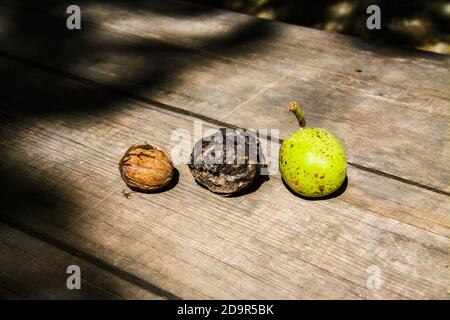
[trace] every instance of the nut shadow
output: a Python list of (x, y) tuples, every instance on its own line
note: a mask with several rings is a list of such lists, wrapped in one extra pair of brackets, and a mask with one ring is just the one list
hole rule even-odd
[(265, 182), (270, 180), (270, 177), (267, 175), (260, 175), (253, 183), (246, 188), (242, 190), (232, 194), (226, 194), (216, 193), (211, 191), (205, 186), (200, 183), (196, 180), (194, 179), (197, 185), (206, 190), (215, 194), (228, 198), (235, 198), (247, 195), (256, 191), (262, 186)]
[(228, 195), (222, 195), (225, 197), (230, 198), (234, 198), (244, 196), (257, 191), (264, 183), (270, 180), (270, 177), (267, 175), (260, 175), (251, 185), (244, 189), (236, 193)]
[(345, 192), (347, 188), (348, 184), (348, 176), (346, 175), (345, 179), (339, 188), (334, 192), (332, 194), (320, 197), (309, 197), (301, 195), (292, 190), (282, 178), (282, 181), (284, 185), (287, 189), (288, 189), (290, 193), (297, 197), (305, 200), (314, 201), (328, 200), (339, 196)]

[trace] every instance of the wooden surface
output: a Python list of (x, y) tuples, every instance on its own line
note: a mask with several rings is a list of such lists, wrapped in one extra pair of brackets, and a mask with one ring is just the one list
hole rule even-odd
[[(90, 1), (82, 5), (84, 17), (94, 24), (86, 24), (83, 32), (71, 33), (59, 27), (64, 20), (64, 4), (43, 11), (55, 11), (54, 20), (39, 14), (43, 9), (35, 11), (11, 9), (4, 13), (10, 16), (24, 16), (26, 33), (13, 33), (1, 44), (5, 51), (25, 58), (37, 60), (42, 65), (53, 67), (183, 110), (239, 127), (280, 128), (282, 139), (296, 129), (296, 124), (284, 110), (287, 101), (298, 98), (308, 115), (308, 125), (327, 128), (341, 137), (348, 150), (350, 162), (359, 165), (449, 194), (450, 170), (446, 160), (450, 158), (448, 122), (450, 118), (450, 78), (448, 74), (450, 63), (448, 57), (403, 51), (385, 50), (365, 44), (354, 39), (304, 28), (282, 24), (267, 23), (249, 16), (217, 11), (197, 14), (197, 19), (187, 16), (190, 11), (185, 8), (150, 1), (140, 5), (100, 4)], [(33, 28), (35, 20), (40, 22), (40, 29)]]
[[(0, 248), (12, 259), (0, 265), (0, 294), (5, 297), (68, 298), (274, 298), (400, 298), (449, 298), (450, 150), (450, 82), (448, 57), (372, 46), (352, 38), (284, 24), (263, 21), (249, 16), (192, 6), (177, 2), (82, 2), (83, 30), (70, 32), (65, 29), (65, 6), (48, 1), (39, 7), (32, 1), (1, 2), (0, 67), (3, 77), (0, 118), (1, 170), (4, 177), (1, 187), (1, 220), (7, 224)], [(292, 98), (301, 102), (307, 116), (307, 125), (327, 128), (340, 136), (349, 154), (348, 186), (341, 195), (320, 201), (306, 201), (288, 192), (277, 173), (252, 192), (239, 197), (223, 198), (198, 187), (185, 165), (176, 166), (181, 173), (178, 184), (167, 192), (149, 195), (133, 193), (128, 198), (116, 164), (128, 145), (149, 140), (170, 149), (177, 143), (171, 137), (174, 130), (181, 128), (192, 134), (195, 120), (202, 120), (205, 127), (279, 128), (281, 140), (296, 129), (296, 122), (285, 108)], [(86, 265), (88, 289), (78, 293), (65, 291), (65, 265), (75, 259)], [(380, 267), (382, 283), (378, 291), (367, 288), (368, 267)], [(41, 272), (50, 273), (48, 286), (27, 287), (27, 278), (39, 284), (46, 281)], [(25, 266), (24, 256), (35, 255), (37, 263)], [(34, 243), (43, 243), (39, 250), (33, 250)]]

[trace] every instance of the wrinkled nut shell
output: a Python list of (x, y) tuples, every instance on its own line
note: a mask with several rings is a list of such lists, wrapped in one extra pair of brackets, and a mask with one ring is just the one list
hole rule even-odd
[[(243, 131), (220, 128), (219, 131), (222, 138), (217, 141), (210, 137), (197, 141), (191, 154), (191, 158), (188, 166), (192, 175), (197, 182), (212, 192), (225, 196), (233, 195), (242, 191), (254, 183), (260, 177), (260, 164), (249, 162), (250, 143), (256, 146), (257, 154), (257, 160), (261, 160), (263, 156), (259, 151), (259, 141), (256, 137), (246, 136), (246, 132)], [(210, 158), (215, 156), (220, 155), (219, 163), (213, 163)], [(245, 163), (238, 163), (238, 154), (244, 155)], [(233, 163), (224, 163), (228, 153), (229, 158), (233, 159)], [(227, 150), (226, 141), (232, 141), (232, 147)]]
[(130, 147), (120, 161), (119, 168), (122, 178), (127, 185), (133, 190), (146, 192), (160, 190), (170, 183), (174, 175), (174, 169), (172, 161), (169, 154), (160, 147), (153, 144), (144, 144), (142, 145), (134, 145)]

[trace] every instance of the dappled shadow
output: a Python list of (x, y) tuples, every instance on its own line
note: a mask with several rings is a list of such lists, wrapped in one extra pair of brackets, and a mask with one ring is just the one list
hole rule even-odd
[[(4, 58), (0, 65), (4, 89), (0, 96), (6, 103), (13, 102), (14, 106), (2, 110), (24, 111), (32, 114), (50, 113), (61, 113), (75, 111), (90, 112), (101, 109), (105, 110), (117, 101), (115, 97), (100, 104), (90, 99), (92, 90), (98, 90), (98, 86), (104, 86), (115, 89), (122, 93), (131, 93), (148, 97), (159, 90), (170, 91), (172, 87), (177, 85), (177, 78), (196, 64), (206, 68), (207, 60), (200, 54), (192, 60), (192, 51), (185, 48), (168, 43), (140, 38), (133, 38), (102, 30), (95, 25), (85, 22), (81, 31), (69, 31), (65, 26), (65, 15), (49, 15), (38, 8), (14, 7), (6, 10), (10, 24), (7, 34), (3, 34), (0, 39), (1, 48), (0, 53)], [(257, 39), (270, 38), (271, 26), (258, 20), (253, 20), (242, 25), (237, 25), (235, 29), (217, 36), (211, 34), (194, 49), (204, 50), (211, 46), (216, 49), (225, 48), (229, 50), (239, 46), (238, 54), (244, 50), (240, 45)], [(34, 68), (47, 71), (90, 84), (86, 86), (77, 82), (60, 90), (53, 91), (47, 89), (58, 85), (60, 78), (42, 73), (36, 76), (37, 72)], [(124, 4), (125, 10), (143, 9), (141, 2), (131, 1)], [(204, 7), (194, 7), (185, 14), (207, 14), (211, 9)], [(60, 9), (61, 3), (47, 2)], [(74, 105), (73, 100), (85, 102)], [(170, 10), (170, 6), (164, 5), (164, 10)], [(96, 78), (96, 84), (88, 79)], [(144, 8), (154, 10), (154, 6)], [(182, 14), (177, 8), (176, 14)], [(49, 12), (55, 11), (46, 7)], [(159, 5), (155, 7), (162, 10)]]
[[(448, 2), (443, 0), (431, 1), (414, 0), (410, 1), (394, 0), (321, 0), (314, 1), (298, 0), (239, 1), (220, 0), (213, 2), (206, 0), (188, 0), (192, 2), (206, 4), (247, 13), (268, 19), (277, 20), (299, 25), (356, 36), (365, 39), (367, 43), (389, 45), (393, 47), (418, 47), (427, 51), (449, 54), (449, 42), (448, 33), (450, 29), (450, 16), (448, 12)], [(369, 30), (366, 26), (368, 15), (365, 10), (371, 5), (378, 5), (381, 10), (381, 29)]]

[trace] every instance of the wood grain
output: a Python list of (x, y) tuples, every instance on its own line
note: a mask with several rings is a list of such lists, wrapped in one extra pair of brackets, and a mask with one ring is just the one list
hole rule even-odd
[[(448, 299), (448, 280), (449, 218), (450, 204), (447, 196), (352, 167), (348, 168), (348, 187), (339, 197), (318, 201), (309, 201), (296, 197), (283, 186), (279, 175), (272, 176), (254, 192), (236, 198), (224, 198), (210, 193), (196, 184), (185, 165), (179, 164), (180, 178), (178, 185), (169, 191), (150, 195), (134, 193), (127, 197), (122, 193), (125, 188), (118, 172), (117, 162), (129, 145), (147, 140), (171, 149), (178, 141), (172, 137), (174, 130), (183, 129), (192, 134), (194, 118), (120, 96), (86, 83), (80, 83), (2, 58), (0, 66), (28, 76), (22, 78), (27, 94), (20, 96), (11, 91), (12, 98), (3, 92), (0, 134), (2, 153), (0, 160), (6, 182), (2, 187), (1, 218), (20, 228), (27, 228), (101, 260), (113, 270), (122, 270), (141, 283), (154, 285), (180, 298), (253, 298), (257, 299), (312, 298), (424, 298)], [(380, 268), (382, 281), (380, 290), (367, 289), (368, 267), (374, 265)], [(94, 109), (73, 109), (85, 102)], [(44, 104), (54, 113), (39, 112)], [(32, 90), (36, 91), (43, 100), (37, 99)], [(211, 129), (217, 126), (204, 122)], [(107, 102), (109, 109), (101, 108)]]
[[(96, 266), (42, 241), (5, 224), (0, 222), (0, 252), (2, 259), (0, 266), (0, 299), (7, 299), (161, 299), (160, 295), (154, 294), (124, 280), (117, 276), (103, 270)], [(67, 277), (66, 270), (69, 265), (76, 265), (80, 267), (81, 273), (81, 290), (69, 290), (66, 286)]]
[[(32, 9), (10, 9), (8, 16), (23, 15), (30, 18), (23, 21), (27, 34), (13, 33), (2, 38), (2, 50), (33, 60), (45, 66), (60, 69), (135, 95), (171, 106), (175, 109), (236, 126), (250, 128), (279, 128), (282, 139), (296, 129), (296, 122), (285, 109), (290, 100), (297, 99), (306, 111), (308, 125), (326, 128), (336, 133), (346, 146), (351, 164), (446, 194), (450, 192), (450, 170), (446, 160), (450, 158), (450, 82), (448, 57), (377, 47), (352, 38), (284, 24), (263, 21), (252, 17), (220, 10), (208, 10), (182, 3), (149, 1), (141, 4), (129, 4), (119, 1), (109, 4), (99, 1), (79, 2), (87, 22), (80, 33), (69, 33), (60, 27), (64, 4), (54, 5), (53, 0), (40, 7), (56, 14), (54, 20)], [(43, 21), (36, 33), (25, 21)], [(6, 1), (3, 6), (12, 6)], [(21, 1), (29, 5), (31, 1)]]

